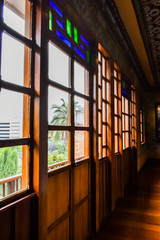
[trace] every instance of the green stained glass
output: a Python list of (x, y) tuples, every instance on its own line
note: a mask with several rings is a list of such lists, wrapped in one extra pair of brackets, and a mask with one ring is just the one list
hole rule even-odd
[(78, 45), (78, 31), (74, 26), (74, 40)]
[(91, 52), (87, 51), (87, 61), (90, 62), (90, 53)]
[(72, 36), (71, 27), (71, 23), (67, 18), (67, 23), (66, 21), (67, 27), (67, 33), (71, 38)]
[(52, 13), (53, 12), (49, 11), (49, 30), (53, 31), (51, 30), (53, 30), (52, 21)]
[(125, 83), (126, 82), (122, 81), (122, 88), (125, 89), (126, 87)]

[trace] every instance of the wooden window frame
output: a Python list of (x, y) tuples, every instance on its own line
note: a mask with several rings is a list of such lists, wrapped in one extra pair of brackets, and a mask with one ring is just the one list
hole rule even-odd
[[(109, 56), (102, 46), (98, 43), (98, 63), (97, 84), (97, 97), (98, 101), (97, 108), (98, 117), (97, 115), (98, 121), (98, 159), (100, 160), (106, 158), (110, 158), (111, 150), (111, 98), (111, 60)], [(104, 65), (105, 67), (103, 71), (103, 69)], [(103, 73), (104, 70), (104, 75)]]
[[(126, 128), (126, 125), (128, 125), (128, 130), (125, 130), (124, 131), (122, 126), (122, 146), (123, 150), (124, 150), (130, 147), (130, 132), (131, 134), (130, 125), (130, 101), (129, 99), (124, 97), (123, 95), (122, 98), (122, 105), (123, 107), (121, 108), (125, 110), (123, 111), (122, 109), (122, 119), (124, 119), (124, 123), (122, 120), (122, 124), (124, 124), (124, 129)], [(125, 145), (126, 141), (126, 133), (128, 133), (128, 144), (127, 148)], [(128, 109), (126, 109), (125, 103), (125, 99), (129, 100), (128, 101)], [(126, 116), (128, 119), (128, 123), (126, 123)], [(124, 107), (123, 105), (124, 103)]]
[(136, 92), (134, 86), (131, 86), (131, 144), (132, 148), (137, 147), (137, 133), (136, 135), (137, 131), (136, 120), (137, 119), (136, 112)]
[[(114, 153), (121, 153), (121, 144), (122, 130), (121, 123), (122, 119), (121, 104), (121, 73), (117, 65), (115, 63), (114, 65), (114, 100), (113, 98), (114, 102)], [(117, 130), (118, 130), (116, 134), (115, 129), (115, 119), (118, 119)], [(117, 103), (116, 109), (117, 107), (117, 113), (115, 113), (115, 99)], [(116, 144), (117, 146), (117, 152), (116, 149)], [(117, 139), (117, 144), (116, 141), (116, 137)], [(115, 88), (115, 86), (116, 87), (116, 91)], [(115, 85), (116, 83), (116, 86)]]
[[(91, 102), (92, 98), (91, 91), (92, 68), (90, 64), (79, 56), (76, 52), (73, 51), (73, 48), (68, 47), (65, 43), (61, 42), (57, 36), (55, 30), (51, 31), (49, 29), (47, 30), (48, 42), (52, 43), (66, 53), (70, 58), (70, 64), (71, 62), (70, 69), (70, 87), (66, 87), (56, 82), (52, 81), (48, 78), (48, 87), (51, 86), (60, 90), (67, 92), (71, 96), (70, 99), (71, 103), (70, 104), (70, 125), (68, 126), (61, 126), (49, 125), (48, 123), (48, 131), (67, 130), (70, 134), (69, 141), (69, 145), (68, 147), (70, 152), (68, 156), (68, 160), (69, 160), (67, 164), (59, 167), (60, 168), (54, 168), (54, 164), (52, 169), (49, 172), (49, 177), (57, 173), (55, 172), (60, 172), (66, 170), (64, 169), (72, 167), (77, 166), (82, 163), (81, 162), (81, 161), (85, 161), (87, 162), (91, 160), (90, 156), (91, 152), (90, 148), (91, 142), (91, 118), (89, 117), (89, 126), (76, 126), (74, 120), (74, 97), (76, 96), (88, 101), (88, 107), (89, 115), (90, 117), (91, 111)], [(88, 84), (89, 90), (89, 95), (86, 95), (79, 92), (74, 89), (74, 63), (75, 61), (84, 67), (89, 73), (89, 80)], [(86, 148), (86, 143), (84, 147), (84, 152), (85, 152), (89, 151), (88, 156), (83, 159), (76, 161), (75, 156), (74, 141), (75, 143), (75, 132), (77, 131), (82, 131), (86, 132), (90, 136), (85, 140), (90, 143), (88, 143), (88, 151)], [(70, 37), (64, 33), (64, 35), (68, 38)], [(74, 22), (71, 17), (70, 19), (72, 23)], [(49, 7), (49, 11), (51, 9), (50, 5)], [(54, 2), (59, 6), (56, 1)], [(65, 11), (63, 11), (63, 12), (65, 16)]]
[[(22, 189), (17, 192), (17, 185), (16, 187), (16, 191), (1, 200), (0, 204), (0, 208), (1, 207), (26, 195), (32, 192), (33, 186), (33, 167), (32, 169), (33, 163), (33, 120), (34, 98), (34, 71), (35, 41), (35, 13), (36, 5), (35, 3), (31, 4), (28, 0), (26, 0), (25, 18), (26, 22), (25, 36), (23, 36), (16, 31), (12, 28), (3, 22), (3, 10), (4, 0), (0, 2), (0, 18), (1, 22), (0, 37), (0, 90), (4, 89), (23, 94), (23, 96), (27, 95), (26, 96), (30, 97), (30, 102), (29, 109), (24, 107), (29, 104), (28, 100), (24, 97), (23, 97), (24, 101), (23, 106), (23, 138), (15, 139), (8, 139), (0, 140), (0, 148), (11, 146), (23, 146), (22, 153), (22, 157), (23, 155), (22, 162)], [(24, 78), (24, 82), (26, 86), (22, 86), (9, 82), (1, 77), (1, 68), (2, 46), (2, 33), (4, 32), (30, 49), (31, 52), (30, 57), (30, 62), (27, 60), (28, 56), (26, 51), (25, 54), (25, 58), (24, 62), (25, 66)], [(27, 150), (30, 156), (26, 157), (25, 154)], [(29, 85), (28, 82), (30, 79), (30, 87), (25, 87)], [(30, 25), (32, 30), (30, 33)], [(30, 119), (28, 123), (28, 118)], [(30, 127), (28, 130), (28, 125)], [(27, 137), (28, 133), (30, 135)]]
[(144, 110), (142, 106), (140, 109), (140, 143), (142, 146), (145, 142), (145, 119)]

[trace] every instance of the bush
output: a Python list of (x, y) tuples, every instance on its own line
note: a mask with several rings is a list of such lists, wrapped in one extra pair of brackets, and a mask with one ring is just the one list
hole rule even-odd
[(58, 162), (61, 162), (65, 160), (65, 155), (64, 154), (60, 154), (56, 157), (58, 158)]
[(7, 148), (1, 148), (0, 151), (0, 179), (15, 175), (17, 174), (18, 166), (18, 154), (17, 149), (12, 150), (10, 147), (5, 147)]
[(51, 165), (57, 162), (58, 158), (57, 157), (57, 153), (53, 153), (53, 154), (48, 155), (48, 165)]

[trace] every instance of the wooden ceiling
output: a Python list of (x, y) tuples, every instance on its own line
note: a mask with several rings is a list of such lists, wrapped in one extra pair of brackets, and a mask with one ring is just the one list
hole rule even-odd
[(98, 6), (102, 13), (109, 23), (116, 37), (123, 48), (136, 73), (140, 80), (148, 90), (153, 88), (160, 89), (160, 0), (96, 0)]
[(148, 82), (150, 86), (158, 88), (160, 87), (160, 0), (114, 0), (122, 20), (128, 33), (136, 52), (145, 74)]
[(141, 32), (146, 48), (151, 67), (152, 68), (154, 72), (153, 72), (155, 83), (155, 87), (156, 87), (160, 88), (160, 0), (132, 0), (135, 11)]

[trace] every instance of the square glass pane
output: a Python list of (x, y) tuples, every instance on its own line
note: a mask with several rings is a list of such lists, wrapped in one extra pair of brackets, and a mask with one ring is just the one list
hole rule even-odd
[(102, 133), (103, 139), (102, 137), (103, 145), (103, 146), (107, 144), (107, 127), (108, 126), (104, 125), (102, 127)]
[(28, 24), (30, 20), (30, 16), (31, 14), (27, 14), (27, 17), (26, 14), (27, 12), (30, 13), (31, 9), (30, 8), (30, 3), (29, 1), (21, 0), (5, 0), (4, 3), (3, 11), (3, 15), (4, 23), (22, 35), (28, 37), (26, 38), (30, 38), (31, 33), (30, 24)]
[(111, 105), (107, 104), (106, 109), (107, 107), (107, 122), (108, 124), (111, 120)]
[(114, 95), (118, 96), (117, 95), (118, 93), (117, 90), (117, 81), (118, 80), (114, 79)]
[(125, 148), (128, 148), (129, 146), (129, 132), (126, 132), (125, 135)]
[(89, 72), (81, 65), (77, 62), (75, 60), (74, 65), (74, 86), (76, 91), (83, 94), (88, 95), (89, 95)]
[(29, 154), (29, 147), (24, 145), (25, 146), (17, 146), (0, 148), (0, 200), (9, 195), (19, 191), (28, 187), (28, 168), (29, 158), (28, 160)]
[(103, 148), (103, 158), (106, 157), (107, 157), (107, 149), (105, 148)]
[(70, 58), (66, 53), (61, 50), (56, 46), (52, 43), (49, 42), (49, 63), (48, 61), (49, 68), (48, 75), (49, 79), (55, 82), (65, 86), (68, 87), (70, 87)]
[(102, 91), (99, 87), (98, 90), (98, 109), (102, 109)]
[(74, 109), (75, 121), (75, 125), (78, 126), (89, 126), (89, 102), (86, 100), (82, 98), (75, 96), (74, 101)]
[(106, 89), (107, 91), (106, 85), (106, 81), (102, 80), (102, 98), (105, 99), (106, 99), (107, 95), (106, 97)]
[(106, 116), (107, 118), (107, 103), (106, 105), (103, 101), (102, 106), (102, 121), (105, 122), (107, 121)]
[(117, 106), (118, 102), (116, 98), (114, 98), (114, 113), (117, 114), (118, 114), (118, 107)]
[(114, 120), (114, 126), (115, 124), (114, 128), (114, 132), (117, 133), (118, 133), (118, 117), (115, 117)]
[(124, 113), (125, 110), (124, 105), (124, 97), (122, 95), (122, 112)]
[(0, 139), (15, 139), (25, 137), (29, 137), (29, 115), (30, 117), (29, 109), (30, 103), (28, 95), (26, 95), (19, 93), (2, 89), (1, 88), (0, 97)]
[(105, 78), (106, 76), (106, 62), (104, 57), (102, 57), (102, 74)]
[(74, 144), (75, 156), (75, 161), (83, 160), (84, 159), (89, 157), (89, 132), (85, 131), (75, 131), (75, 140), (74, 138), (75, 142)]
[(128, 115), (129, 111), (129, 103), (128, 99), (125, 98), (125, 113), (127, 113)]
[(16, 84), (27, 87), (30, 87), (30, 52), (29, 48), (25, 46), (25, 45), (6, 34), (4, 32), (2, 35), (2, 79), (8, 82)]
[(128, 131), (129, 129), (129, 116), (125, 116), (125, 130)]
[(122, 133), (122, 143), (123, 147), (122, 145), (123, 149), (127, 148), (125, 146), (125, 133)]
[(121, 82), (118, 82), (118, 95), (121, 99)]
[(101, 158), (102, 158), (102, 137), (98, 137), (98, 157)]
[(114, 77), (117, 78), (117, 72), (118, 71), (114, 70)]
[(101, 134), (102, 132), (102, 115), (99, 111), (98, 113), (98, 133)]
[(69, 152), (70, 146), (69, 148), (70, 142), (70, 135), (68, 131), (49, 131), (48, 134), (48, 170), (62, 166), (70, 163), (69, 156)]
[(102, 83), (101, 69), (102, 71), (101, 67), (101, 66), (102, 65), (98, 64), (98, 84), (101, 85)]
[(106, 89), (107, 95), (107, 101), (110, 102), (110, 83), (107, 82), (106, 87), (108, 88)]
[(49, 87), (48, 92), (48, 122), (50, 125), (54, 125), (65, 126), (70, 125), (70, 95), (66, 92), (53, 87)]
[(118, 151), (118, 137), (119, 136), (115, 135), (115, 153), (119, 152)]

